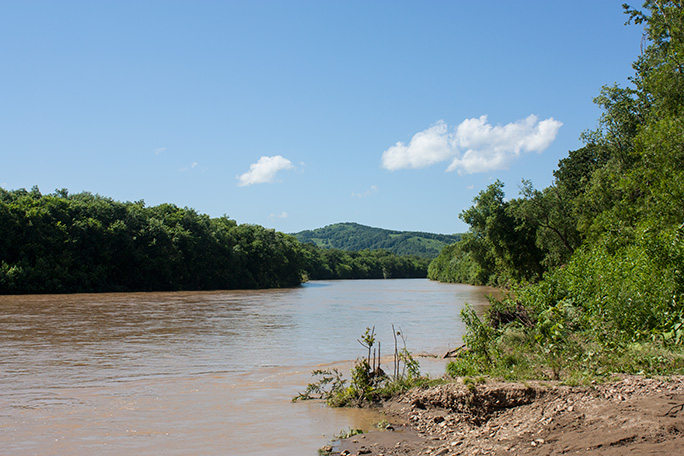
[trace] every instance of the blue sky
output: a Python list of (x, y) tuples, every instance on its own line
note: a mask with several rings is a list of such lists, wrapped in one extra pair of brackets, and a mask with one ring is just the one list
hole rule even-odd
[(581, 145), (580, 132), (595, 128), (600, 111), (591, 101), (605, 84), (627, 85), (641, 42), (641, 28), (625, 25), (620, 0), (541, 1), (284, 1), (169, 1), (29, 1), (3, 1), (0, 19), (0, 186), (6, 189), (39, 187), (44, 194), (65, 187), (71, 192), (90, 191), (122, 201), (144, 200), (149, 206), (167, 202), (289, 233), (349, 221), (390, 229), (450, 233), (468, 229), (458, 216), (481, 190), (497, 179), (503, 180), (508, 197), (516, 197), (521, 179), (530, 179), (538, 189), (550, 185), (557, 162)]

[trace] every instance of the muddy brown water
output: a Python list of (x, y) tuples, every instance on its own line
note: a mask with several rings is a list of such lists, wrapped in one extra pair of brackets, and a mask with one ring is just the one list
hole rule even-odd
[[(393, 351), (392, 323), (405, 334), (408, 349), (416, 354), (440, 354), (460, 344), (463, 328), (458, 315), (466, 302), (483, 307), (493, 289), (415, 280), (315, 281), (297, 288), (282, 290), (17, 296), (0, 296), (0, 454), (15, 455), (279, 455), (292, 454), (313, 455), (337, 433), (348, 428), (368, 429), (380, 419), (370, 411), (328, 408), (317, 402), (290, 403), (290, 399), (305, 387), (314, 368), (337, 367), (348, 372), (351, 362), (365, 353), (357, 341), (368, 326), (375, 326), (383, 355)], [(437, 376), (444, 372), (441, 362), (421, 358), (421, 369)]]

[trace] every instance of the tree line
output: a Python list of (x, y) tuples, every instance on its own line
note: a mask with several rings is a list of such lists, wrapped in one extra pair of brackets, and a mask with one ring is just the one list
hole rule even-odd
[(65, 188), (45, 195), (36, 186), (30, 190), (0, 191), (0, 294), (37, 293), (243, 289), (297, 286), (305, 278), (314, 279), (408, 277), (426, 277), (428, 262), (383, 252), (364, 252), (349, 254), (341, 251), (331, 252), (301, 244), (292, 236), (256, 225), (240, 224), (226, 217), (211, 218), (192, 209), (166, 204), (149, 207), (142, 201), (124, 203), (86, 192), (70, 194)]
[(337, 249), (317, 248), (314, 244), (308, 243), (303, 245), (308, 278), (315, 280), (340, 279), (379, 279), (402, 278), (426, 278), (430, 260), (416, 255), (398, 255), (384, 249), (351, 251)]
[[(540, 190), (523, 180), (518, 197), (506, 200), (503, 183), (497, 181), (478, 194), (473, 206), (459, 215), (470, 227), (460, 242), (447, 247), (429, 267), (429, 278), (443, 281), (499, 285), (509, 289), (508, 297), (492, 307), (488, 328), (469, 314), (470, 340), (489, 361), (509, 325), (527, 328), (530, 344), (541, 355), (567, 361), (582, 352), (600, 353), (602, 348), (647, 341), (668, 344), (684, 344), (684, 142), (684, 6), (681, 1), (646, 1), (641, 11), (624, 5), (629, 22), (644, 25), (646, 46), (633, 64), (634, 71), (629, 87), (604, 86), (594, 101), (602, 110), (597, 129), (582, 133), (583, 146), (560, 161), (551, 186)], [(583, 348), (575, 353), (568, 351), (570, 346)]]

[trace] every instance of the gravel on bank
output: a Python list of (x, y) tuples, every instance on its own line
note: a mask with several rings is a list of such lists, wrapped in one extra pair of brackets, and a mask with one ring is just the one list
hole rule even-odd
[(392, 430), (375, 431), (339, 441), (334, 445), (332, 454), (345, 456), (360, 455), (447, 456), (454, 455), (554, 455), (577, 454), (622, 455), (684, 455), (684, 376), (659, 379), (636, 376), (625, 376), (616, 381), (583, 387), (561, 385), (554, 382), (505, 383), (492, 381), (481, 384), (455, 382), (421, 390), (412, 390), (383, 405), (382, 409)]

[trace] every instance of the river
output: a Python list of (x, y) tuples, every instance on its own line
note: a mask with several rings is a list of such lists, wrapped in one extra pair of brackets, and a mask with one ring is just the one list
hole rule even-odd
[[(408, 349), (415, 354), (441, 354), (461, 344), (463, 329), (459, 314), (465, 302), (484, 307), (491, 289), (413, 279), (400, 280), (316, 281), (291, 289), (247, 291), (0, 296), (0, 454), (15, 455), (255, 455), (314, 454), (344, 428), (370, 428), (379, 418), (370, 411), (328, 408), (317, 402), (289, 402), (311, 379), (310, 372), (315, 368), (338, 367), (348, 372), (351, 362), (365, 353), (357, 341), (367, 327), (374, 326), (384, 354), (393, 351), (392, 324), (404, 333)], [(441, 363), (421, 358), (421, 369), (437, 376), (444, 372)]]

